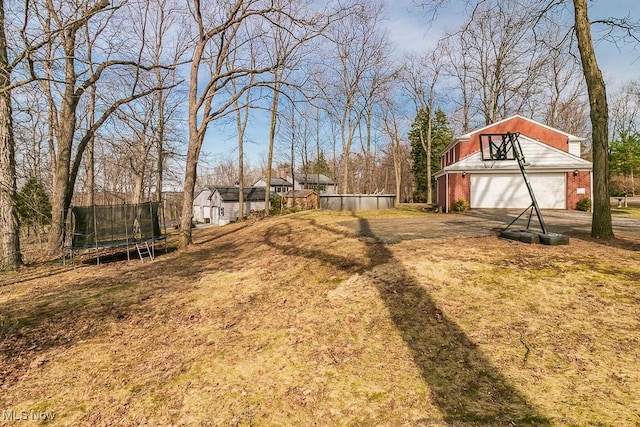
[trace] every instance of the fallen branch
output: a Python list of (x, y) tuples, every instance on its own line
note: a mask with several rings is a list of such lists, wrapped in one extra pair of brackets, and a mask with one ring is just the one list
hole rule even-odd
[(526, 366), (530, 352), (530, 348), (524, 340), (524, 333), (521, 332), (520, 335), (520, 341), (524, 346), (526, 349), (526, 351), (523, 360), (523, 366)]

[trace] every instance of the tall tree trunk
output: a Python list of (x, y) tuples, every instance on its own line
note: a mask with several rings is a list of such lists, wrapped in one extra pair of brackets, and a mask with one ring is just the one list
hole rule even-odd
[(48, 250), (51, 255), (58, 255), (62, 247), (64, 236), (65, 223), (68, 206), (66, 199), (71, 199), (69, 184), (73, 137), (76, 123), (75, 106), (71, 106), (72, 100), (64, 99), (61, 111), (60, 127), (57, 133), (58, 147), (58, 153), (56, 165), (53, 176), (52, 217), (48, 240)]
[(401, 195), (402, 173), (402, 164), (401, 160), (400, 155), (401, 148), (399, 140), (397, 136), (393, 144), (394, 144), (393, 151), (393, 159), (395, 178), (395, 194), (396, 192), (395, 201), (396, 205), (401, 202)]
[(135, 171), (135, 180), (133, 196), (132, 203), (134, 204), (138, 204), (142, 203), (144, 190), (144, 166), (142, 166), (142, 171)]
[[(163, 92), (159, 91), (156, 93), (156, 97), (158, 104), (158, 119), (156, 139), (157, 159), (156, 193), (156, 197), (155, 199), (158, 203), (159, 208), (162, 207), (163, 195), (162, 196), (163, 186), (164, 156), (163, 149), (164, 151), (165, 123), (165, 96)], [(159, 77), (157, 81), (161, 81)]]
[(206, 114), (200, 129), (198, 125), (199, 111), (197, 102), (198, 84), (198, 75), (207, 40), (205, 39), (199, 41), (195, 47), (190, 70), (190, 77), (188, 97), (188, 128), (189, 140), (187, 154), (183, 192), (183, 205), (181, 213), (180, 234), (178, 249), (186, 249), (192, 242), (192, 237), (191, 228), (193, 213), (193, 204), (197, 174), (197, 166), (201, 148), (204, 140), (206, 129)]
[[(197, 175), (197, 167), (200, 151), (204, 138), (204, 134), (199, 133), (195, 128), (196, 124), (193, 124), (193, 131), (191, 123), (189, 125), (190, 142), (188, 147), (185, 173), (183, 203), (180, 227), (179, 249), (184, 249), (192, 243), (192, 238), (191, 227), (193, 215), (193, 202), (195, 190), (195, 186)], [(189, 121), (196, 119), (195, 113), (189, 119)]]
[(11, 93), (9, 89), (11, 82), (11, 69), (9, 65), (5, 31), (4, 1), (0, 0), (0, 226), (2, 234), (2, 249), (0, 265), (3, 269), (15, 270), (23, 263), (20, 250), (18, 217), (17, 212), (16, 177), (15, 148), (15, 142), (13, 133), (12, 120)]
[[(238, 131), (239, 129), (238, 138), (238, 177), (237, 181), (238, 185), (238, 210), (239, 208), (238, 217), (238, 221), (244, 221), (244, 209), (245, 211), (244, 202), (244, 159), (244, 129), (240, 130), (242, 125), (238, 122)], [(268, 191), (268, 185), (267, 187), (267, 193)]]
[(606, 89), (601, 71), (598, 66), (592, 40), (587, 8), (587, 0), (573, 0), (575, 16), (575, 28), (590, 104), (590, 115), (592, 126), (594, 192), (593, 197), (593, 215), (591, 236), (600, 239), (610, 239), (614, 237), (612, 225), (609, 193), (608, 152), (608, 108), (606, 96)]
[(280, 86), (279, 81), (279, 77), (275, 72), (274, 75), (275, 85), (272, 103), (270, 120), (269, 133), (269, 143), (267, 160), (266, 171), (266, 188), (267, 188), (265, 196), (265, 215), (269, 215), (270, 199), (270, 190), (272, 174), (273, 151), (274, 151), (275, 134), (278, 108), (279, 92)]

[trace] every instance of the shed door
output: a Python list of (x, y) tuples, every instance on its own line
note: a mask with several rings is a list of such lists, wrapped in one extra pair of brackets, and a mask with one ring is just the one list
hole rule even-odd
[[(471, 208), (520, 208), (524, 209), (531, 205), (531, 200), (522, 176), (520, 172), (509, 174), (471, 174)], [(547, 173), (533, 174), (528, 174), (535, 196), (540, 208), (551, 209), (566, 209), (566, 178), (564, 173)]]
[(212, 209), (213, 217), (210, 224), (219, 225), (219, 210), (220, 208), (216, 206), (211, 208)]

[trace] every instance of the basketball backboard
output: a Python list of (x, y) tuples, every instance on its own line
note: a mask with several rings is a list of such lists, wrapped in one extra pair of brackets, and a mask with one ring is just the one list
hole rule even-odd
[(480, 148), (483, 161), (491, 161), (514, 160), (516, 159), (516, 150), (520, 148), (515, 146), (518, 142), (518, 133), (507, 133), (503, 134), (479, 134)]

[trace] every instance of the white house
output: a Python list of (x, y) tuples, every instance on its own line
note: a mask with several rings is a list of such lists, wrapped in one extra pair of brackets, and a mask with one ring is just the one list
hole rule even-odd
[[(332, 179), (322, 174), (295, 174), (293, 178), (284, 171), (280, 169), (278, 177), (272, 177), (270, 188), (272, 193), (280, 194), (288, 191), (308, 189), (314, 190), (320, 194), (336, 194), (336, 184)], [(253, 184), (254, 187), (266, 187), (266, 178), (262, 178)]]
[[(278, 194), (278, 195), (289, 191), (293, 190), (293, 184), (285, 179), (278, 177), (272, 177), (270, 181), (271, 181), (270, 189), (271, 193)], [(253, 184), (253, 187), (266, 187), (266, 178), (262, 178), (257, 181)]]
[[(239, 187), (216, 186), (203, 189), (194, 199), (193, 206), (194, 221), (199, 222), (208, 222), (215, 225), (225, 225), (231, 222), (236, 221), (239, 217)], [(252, 212), (265, 210), (265, 187), (245, 187), (243, 190), (243, 216), (247, 216)]]
[(516, 160), (487, 161), (482, 159), (480, 144), (480, 134), (489, 134), (520, 133), (519, 139), (523, 154), (528, 164), (526, 168), (529, 179), (540, 208), (555, 209), (576, 209), (577, 202), (584, 197), (590, 198), (592, 193), (592, 163), (580, 157), (580, 145), (583, 139), (519, 115), (516, 115), (458, 137), (445, 149), (441, 157), (442, 170), (435, 174), (436, 182), (436, 198), (438, 207), (445, 212), (449, 212), (456, 201), (462, 199), (472, 208), (527, 208), (532, 202)]

